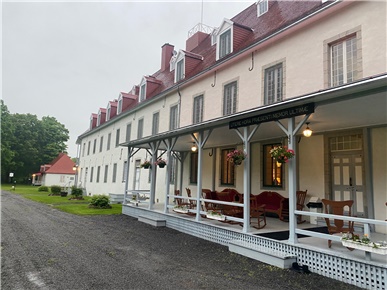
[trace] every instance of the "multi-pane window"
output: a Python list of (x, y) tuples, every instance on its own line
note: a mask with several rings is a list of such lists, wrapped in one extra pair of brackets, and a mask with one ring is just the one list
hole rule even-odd
[(125, 182), (127, 177), (128, 171), (128, 163), (126, 159), (123, 164), (123, 169), (122, 182)]
[(91, 167), (90, 178), (90, 182), (93, 182), (93, 179), (94, 167)]
[(125, 140), (128, 141), (130, 141), (131, 137), (131, 123), (128, 123), (126, 127), (126, 136)]
[(180, 80), (184, 79), (184, 59), (181, 59), (181, 60), (177, 62), (176, 67), (176, 82), (180, 81)]
[(106, 114), (105, 119), (107, 122), (110, 118), (111, 108), (110, 103), (109, 106), (108, 106)]
[(352, 82), (357, 79), (357, 57), (357, 43), (356, 38), (354, 35), (353, 37), (345, 39), (330, 45), (330, 54), (331, 64), (330, 68), (331, 76), (331, 86), (338, 86), (347, 83)]
[(232, 114), (236, 112), (237, 94), (237, 82), (235, 81), (233, 82), (228, 84), (224, 86), (224, 91), (223, 110), (223, 115), (228, 115)]
[(107, 143), (107, 150), (110, 150), (111, 140), (111, 133), (108, 134)]
[(170, 108), (170, 119), (169, 130), (173, 130), (177, 128), (178, 128), (178, 105), (175, 105)]
[(152, 127), (152, 135), (158, 134), (159, 132), (159, 114), (160, 116), (159, 112), (157, 112), (153, 114)]
[(203, 95), (201, 95), (195, 97), (193, 103), (193, 124), (195, 124), (199, 123), (203, 121)]
[(230, 53), (231, 53), (231, 29), (228, 29), (228, 30), (221, 34), (219, 38), (219, 58), (221, 58), (225, 56)]
[(90, 151), (91, 141), (88, 141), (88, 144), (87, 155), (90, 155)]
[(101, 113), (99, 110), (97, 118), (97, 125), (98, 127), (101, 123)]
[(123, 101), (122, 97), (118, 99), (117, 110), (117, 114), (120, 114), (122, 111), (122, 105)]
[(117, 129), (116, 132), (116, 138), (115, 147), (118, 147), (119, 146), (120, 138), (120, 129)]
[(138, 120), (137, 136), (137, 139), (141, 139), (143, 136), (143, 135), (144, 119), (142, 118)]
[(104, 178), (104, 183), (107, 183), (108, 175), (108, 165), (105, 165)]
[(234, 183), (235, 165), (229, 161), (227, 159), (227, 154), (235, 150), (235, 148), (230, 148), (232, 149), (223, 149), (221, 152), (221, 184), (224, 185), (234, 185)]
[(139, 101), (141, 102), (145, 100), (146, 94), (146, 84), (142, 84), (144, 85), (141, 85), (140, 90), (140, 96)]
[(102, 152), (103, 148), (103, 136), (101, 136), (100, 139), (100, 143), (99, 152)]
[(265, 95), (265, 105), (271, 104), (277, 102), (282, 101), (283, 93), (283, 67), (282, 63), (280, 63), (266, 69), (265, 70), (264, 97)]
[(96, 151), (97, 139), (94, 139), (93, 146), (93, 153), (94, 155)]
[(83, 143), (82, 154), (83, 158), (85, 155), (85, 153), (86, 143)]
[(113, 169), (112, 182), (114, 183), (116, 182), (117, 168), (117, 163), (114, 163), (113, 165)]
[(196, 152), (191, 152), (190, 159), (190, 182), (191, 184), (195, 184), (197, 183), (198, 171), (198, 153)]
[(99, 183), (100, 179), (100, 165), (99, 167), (98, 165), (97, 170), (96, 182)]
[(263, 14), (267, 12), (268, 10), (268, 0), (259, 0), (257, 3), (257, 13), (258, 17)]
[(283, 167), (282, 163), (277, 163), (275, 159), (271, 157), (270, 150), (276, 146), (280, 146), (282, 144), (270, 144), (266, 145), (263, 145), (263, 160), (262, 164), (263, 168), (262, 173), (263, 171), (263, 187), (283, 187)]

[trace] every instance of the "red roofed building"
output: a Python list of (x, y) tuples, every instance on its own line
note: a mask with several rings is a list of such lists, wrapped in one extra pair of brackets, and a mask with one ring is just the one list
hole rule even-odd
[(64, 153), (60, 153), (51, 163), (47, 164), (41, 165), (39, 172), (33, 174), (32, 185), (43, 185), (47, 186), (58, 185), (64, 187), (66, 187), (74, 185), (75, 175), (76, 172), (74, 170), (75, 163), (72, 161), (68, 155)]

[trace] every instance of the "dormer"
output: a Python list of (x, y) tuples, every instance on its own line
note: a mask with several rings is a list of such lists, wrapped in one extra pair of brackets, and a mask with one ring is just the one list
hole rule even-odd
[(181, 80), (186, 78), (203, 59), (204, 58), (200, 55), (190, 52), (182, 50), (180, 50), (176, 56), (175, 67), (175, 72), (174, 77), (175, 83), (180, 81)]
[(92, 113), (90, 117), (90, 130), (91, 130), (97, 126), (97, 114), (93, 113)]
[(108, 106), (107, 104), (106, 115), (106, 121), (108, 121), (112, 118), (117, 115), (117, 100), (113, 100), (115, 101), (109, 101)]
[(137, 96), (130, 93), (127, 93), (121, 92), (118, 98), (117, 107), (117, 115), (121, 114), (123, 112), (129, 108), (132, 108), (137, 102)]
[(259, 17), (267, 12), (269, 7), (268, 2), (268, 0), (258, 0), (256, 4), (257, 6), (257, 17)]
[(105, 124), (106, 116), (106, 109), (104, 108), (100, 108), (98, 112), (97, 119), (97, 126), (99, 126), (103, 124), (104, 122)]
[(155, 77), (151, 76), (144, 76), (141, 81), (140, 84), (139, 99), (139, 103), (140, 103), (152, 97), (157, 94), (160, 90), (162, 82), (156, 79)]
[(217, 32), (216, 39), (216, 60), (221, 59), (229, 54), (233, 53), (243, 42), (252, 32), (252, 29), (243, 25), (241, 25), (228, 19), (224, 19), (222, 24)]

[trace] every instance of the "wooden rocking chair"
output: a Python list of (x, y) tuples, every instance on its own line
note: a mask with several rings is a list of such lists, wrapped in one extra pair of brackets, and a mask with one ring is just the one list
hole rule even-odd
[[(296, 194), (296, 210), (303, 210), (306, 197), (307, 193), (307, 190), (303, 191), (297, 191)], [(284, 198), (282, 202), (282, 206), (280, 216), (280, 220), (285, 221), (287, 221), (289, 218), (289, 198)], [(306, 220), (302, 220), (302, 216), (298, 214), (297, 218), (297, 222), (298, 224), (306, 222), (304, 221)]]
[[(325, 211), (326, 214), (343, 215), (346, 209), (348, 212), (348, 216), (352, 216), (351, 211), (352, 213), (352, 206), (354, 202), (353, 200), (340, 201), (336, 201), (324, 199), (321, 200), (324, 205)], [(354, 230), (354, 222), (348, 221), (344, 221), (339, 219), (335, 219), (331, 220), (329, 218), (325, 218), (326, 223), (328, 228), (328, 232), (332, 235), (338, 233), (349, 233), (353, 234)], [(333, 241), (328, 240), (328, 245), (330, 249)], [(353, 250), (352, 248), (348, 248), (349, 250)]]

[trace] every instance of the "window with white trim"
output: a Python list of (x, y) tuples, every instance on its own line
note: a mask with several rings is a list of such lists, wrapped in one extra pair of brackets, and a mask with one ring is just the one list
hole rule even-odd
[(283, 97), (283, 63), (279, 63), (275, 65), (265, 69), (264, 90), (264, 104), (267, 105), (277, 102), (282, 101)]
[(178, 128), (178, 105), (175, 105), (170, 108), (170, 119), (169, 130), (173, 130), (177, 128)]
[(331, 58), (330, 69), (331, 78), (330, 82), (332, 87), (352, 82), (357, 79), (357, 44), (356, 35), (348, 38), (344, 39), (330, 45), (330, 60)]
[(158, 134), (159, 132), (159, 114), (160, 116), (159, 112), (157, 112), (153, 114), (152, 125), (152, 135)]
[(133, 124), (129, 123), (128, 123), (126, 127), (126, 137), (125, 141), (130, 141), (131, 137), (131, 125)]
[(97, 121), (97, 125), (98, 127), (101, 123), (101, 111), (98, 112)]
[(108, 165), (105, 165), (104, 178), (104, 183), (107, 183), (108, 175)]
[(103, 148), (103, 136), (101, 136), (100, 139), (100, 145), (99, 152), (102, 152)]
[(185, 78), (184, 69), (184, 58), (180, 60), (176, 63), (175, 78), (175, 82), (177, 82)]
[(85, 155), (85, 153), (86, 143), (83, 143), (82, 153), (82, 157), (86, 156)]
[(144, 101), (146, 97), (146, 84), (142, 84), (140, 88), (140, 92), (139, 101), (140, 102)]
[(122, 182), (125, 182), (127, 177), (128, 171), (128, 163), (126, 159), (123, 164), (123, 169)]
[(229, 149), (222, 149), (221, 152), (221, 177), (220, 179), (221, 185), (234, 185), (235, 183), (235, 165), (228, 160), (226, 155), (235, 150), (235, 148), (231, 148)]
[(257, 15), (258, 17), (267, 12), (268, 10), (268, 0), (259, 0), (257, 3)]
[(120, 129), (117, 129), (116, 132), (116, 138), (115, 147), (118, 147), (120, 142)]
[(143, 135), (144, 119), (142, 118), (138, 120), (137, 136), (137, 139), (141, 139), (143, 136)]
[(107, 150), (110, 150), (111, 140), (111, 133), (108, 134), (107, 143)]
[(90, 182), (93, 182), (93, 179), (94, 167), (91, 167), (90, 178)]
[(121, 113), (122, 112), (122, 108), (123, 100), (121, 95), (118, 100), (117, 109), (117, 115)]
[(99, 183), (100, 179), (100, 165), (99, 167), (98, 165), (97, 170), (96, 182)]
[(281, 144), (278, 143), (274, 144), (269, 144), (263, 145), (263, 153), (262, 172), (263, 176), (262, 177), (262, 187), (272, 187), (283, 188), (283, 169), (284, 165), (280, 163), (277, 163), (275, 159), (271, 157), (270, 150), (277, 146), (280, 146)]
[(105, 119), (107, 122), (110, 118), (111, 110), (111, 107), (110, 102), (108, 106), (109, 107), (107, 107)]
[(228, 30), (222, 33), (219, 37), (219, 58), (223, 58), (223, 57), (232, 52), (231, 47), (231, 29), (228, 29)]
[(237, 96), (237, 80), (233, 82), (228, 84), (224, 86), (224, 90), (223, 109), (223, 114), (224, 116), (232, 114), (236, 112)]
[(116, 182), (117, 168), (117, 163), (114, 163), (113, 165), (113, 169), (112, 182), (114, 183)]
[(202, 95), (198, 95), (200, 96), (196, 96), (193, 101), (193, 124), (201, 123), (203, 120), (203, 100), (204, 96)]
[(93, 154), (97, 153), (96, 152), (97, 139), (94, 139), (93, 144)]
[(88, 144), (87, 155), (90, 155), (90, 151), (91, 141), (88, 141)]

